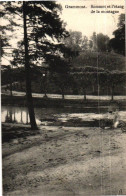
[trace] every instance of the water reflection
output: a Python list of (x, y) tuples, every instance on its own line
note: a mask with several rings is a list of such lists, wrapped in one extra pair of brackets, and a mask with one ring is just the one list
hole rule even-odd
[[(28, 111), (26, 107), (10, 106), (2, 106), (1, 111), (2, 112), (1, 117), (2, 122), (13, 123), (18, 123), (29, 124), (30, 120), (29, 121), (29, 116)], [(83, 109), (81, 112), (81, 109), (73, 108), (35, 108), (35, 111), (36, 121), (38, 125), (42, 124), (44, 118), (50, 119), (52, 116), (52, 118), (56, 118), (55, 114), (56, 115), (58, 115), (60, 119), (60, 115), (70, 113), (85, 113), (87, 110), (84, 111)], [(92, 112), (89, 110), (88, 108), (88, 112)]]
[(12, 123), (12, 122), (16, 123), (17, 121), (15, 116), (15, 112), (14, 110), (13, 112), (11, 107), (8, 111), (7, 109), (7, 112), (5, 116), (5, 122), (7, 122)]
[(1, 113), (2, 111), (1, 119), (2, 117), (2, 122), (11, 123), (18, 123), (29, 124), (30, 120), (29, 122), (29, 117), (27, 109), (22, 107), (18, 108), (20, 107), (3, 106), (2, 109)]
[[(90, 121), (94, 119), (100, 119), (105, 117), (107, 113), (107, 109), (105, 109), (100, 113), (97, 112), (96, 109), (92, 108), (90, 110), (88, 109), (82, 109), (82, 110), (75, 108), (35, 108), (35, 112), (36, 120), (37, 124), (39, 125), (43, 124), (44, 121), (50, 123), (48, 122), (53, 122), (55, 121), (60, 122), (64, 122), (77, 118), (82, 120), (83, 121)], [(1, 117), (2, 122), (13, 123), (19, 123), (28, 124), (30, 123), (28, 111), (26, 107), (4, 106), (2, 106), (1, 111), (2, 112)], [(120, 119), (126, 121), (126, 111), (119, 111)]]

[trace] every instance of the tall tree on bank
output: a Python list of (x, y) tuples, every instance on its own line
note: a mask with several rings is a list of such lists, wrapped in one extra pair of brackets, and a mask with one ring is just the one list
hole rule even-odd
[[(59, 14), (61, 11), (61, 6), (54, 2), (36, 1), (38, 2), (32, 1), (28, 1), (30, 2), (4, 2), (4, 6), (6, 9), (6, 13), (10, 15), (8, 15), (8, 21), (11, 14), (12, 15), (17, 15), (15, 14), (21, 15), (21, 20), (23, 20), (24, 24), (23, 28), (24, 30), (24, 42), (25, 55), (24, 60), (26, 75), (26, 87), (27, 101), (30, 119), (31, 126), (32, 130), (37, 128), (35, 120), (33, 104), (32, 102), (31, 81), (30, 75), (31, 65), (32, 65), (36, 66), (37, 62), (42, 63), (42, 61), (46, 61), (49, 65), (51, 70), (56, 70), (58, 71), (67, 70), (67, 63), (65, 63), (64, 55), (65, 51), (65, 47), (61, 44), (60, 40), (64, 37), (68, 35), (67, 31), (65, 29), (64, 23), (60, 20)], [(62, 62), (61, 64), (64, 66), (60, 67), (60, 62)], [(20, 49), (18, 52), (20, 53)], [(23, 17), (22, 15), (23, 12)]]
[(114, 38), (111, 39), (109, 43), (110, 47), (116, 52), (125, 56), (125, 14), (121, 14), (119, 17), (119, 21), (117, 25), (118, 29), (117, 29), (113, 32)]
[(26, 4), (23, 0), (23, 14), (24, 30), (24, 38), (25, 54), (25, 66), (26, 82), (26, 89), (27, 103), (29, 114), (31, 126), (32, 129), (37, 129), (37, 127), (35, 117), (33, 104), (32, 95), (31, 86), (30, 71), (29, 57), (28, 50), (28, 44), (27, 29), (26, 23), (27, 11)]

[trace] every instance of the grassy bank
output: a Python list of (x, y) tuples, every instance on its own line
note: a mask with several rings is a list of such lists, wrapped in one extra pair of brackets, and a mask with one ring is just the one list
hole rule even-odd
[(2, 143), (9, 142), (13, 140), (14, 143), (16, 143), (17, 139), (22, 139), (20, 138), (26, 139), (27, 136), (31, 136), (35, 135), (39, 133), (40, 132), (36, 130), (36, 131), (30, 129), (30, 125), (17, 124), (7, 123), (2, 123)]

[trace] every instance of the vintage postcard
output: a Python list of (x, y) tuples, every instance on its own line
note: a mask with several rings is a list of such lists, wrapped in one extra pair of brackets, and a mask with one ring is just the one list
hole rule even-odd
[(116, 195), (126, 195), (126, 74), (125, 51), (125, 0), (67, 0), (50, 1), (0, 1), (1, 52), (1, 150), (2, 163), (1, 168), (1, 195), (6, 196), (71, 196)]

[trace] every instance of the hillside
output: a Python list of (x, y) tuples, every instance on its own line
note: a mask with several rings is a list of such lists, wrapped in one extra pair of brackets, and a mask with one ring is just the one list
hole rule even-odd
[(92, 66), (97, 67), (97, 64), (99, 68), (104, 68), (110, 70), (115, 70), (126, 71), (125, 57), (121, 55), (114, 53), (103, 53), (103, 52), (98, 54), (97, 52), (86, 51), (82, 52), (81, 52), (79, 56), (73, 59), (72, 64), (73, 67), (81, 67)]
[[(71, 73), (76, 75), (78, 71), (79, 72), (85, 72), (85, 68), (92, 67), (96, 72), (96, 68), (98, 64), (99, 71), (105, 69), (111, 71), (113, 70), (126, 71), (125, 58), (124, 56), (118, 54), (112, 53), (99, 53), (98, 56), (96, 52), (86, 51), (85, 52), (81, 52), (81, 53), (78, 57), (74, 58), (71, 62)], [(44, 73), (41, 68), (38, 69), (40, 70), (35, 70), (31, 69), (32, 87), (33, 92), (40, 93), (44, 93), (46, 88), (47, 93), (56, 93), (61, 94), (61, 89), (58, 84), (59, 84), (58, 82), (54, 82), (51, 77), (53, 76), (49, 74), (48, 73), (46, 80), (46, 87), (45, 84), (44, 77), (42, 77), (42, 72)], [(25, 91), (25, 76), (24, 69), (22, 68), (16, 68), (12, 70), (7, 69), (3, 69), (1, 73), (2, 79), (2, 85), (7, 85), (9, 86), (5, 89), (10, 89), (11, 81), (13, 84), (13, 90), (21, 91)], [(76, 82), (74, 78), (73, 79), (68, 85), (64, 85), (65, 90), (65, 94), (83, 94), (82, 90), (81, 89), (81, 85)], [(116, 90), (116, 94), (121, 94), (121, 95), (125, 94), (125, 88), (124, 84), (119, 82), (118, 85), (115, 90)], [(87, 93), (90, 94), (97, 94), (97, 83), (96, 81), (89, 87), (88, 88)], [(99, 89), (102, 90), (101, 94), (111, 94), (111, 89), (109, 89), (105, 87), (105, 89)], [(78, 77), (78, 81), (79, 79), (81, 82), (81, 78)], [(60, 83), (64, 82), (59, 80)]]

